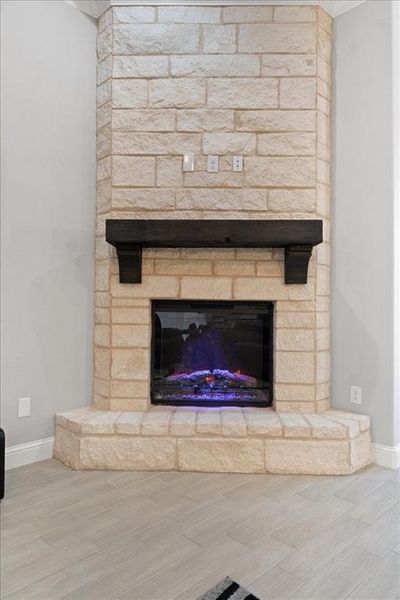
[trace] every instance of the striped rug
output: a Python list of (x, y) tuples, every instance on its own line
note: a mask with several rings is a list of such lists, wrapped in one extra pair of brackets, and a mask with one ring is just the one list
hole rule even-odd
[(240, 585), (228, 577), (227, 577), (206, 593), (196, 600), (260, 600)]

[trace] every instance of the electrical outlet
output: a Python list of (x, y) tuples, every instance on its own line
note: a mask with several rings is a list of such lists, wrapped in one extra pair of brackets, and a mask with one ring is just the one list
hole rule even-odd
[(208, 155), (207, 170), (209, 172), (218, 172), (219, 168), (219, 157), (214, 155)]
[(352, 385), (350, 389), (350, 399), (351, 403), (361, 405), (362, 403), (362, 388), (359, 386), (354, 386)]
[(195, 155), (192, 154), (188, 155), (184, 155), (183, 158), (183, 172), (193, 172), (194, 168), (194, 156)]
[(232, 170), (236, 172), (240, 172), (243, 171), (243, 157), (241, 156), (233, 156), (232, 165)]
[(20, 398), (18, 401), (18, 416), (19, 418), (28, 417), (30, 416), (30, 405), (31, 399), (30, 397), (26, 397), (24, 398)]

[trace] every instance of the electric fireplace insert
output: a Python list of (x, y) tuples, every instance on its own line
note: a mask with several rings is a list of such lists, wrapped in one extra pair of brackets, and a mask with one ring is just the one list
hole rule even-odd
[(153, 300), (152, 307), (151, 399), (153, 404), (200, 406), (270, 406), (272, 402), (273, 348), (273, 302)]

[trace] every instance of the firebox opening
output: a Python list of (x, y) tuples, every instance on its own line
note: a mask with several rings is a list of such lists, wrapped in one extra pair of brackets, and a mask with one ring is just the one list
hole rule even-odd
[(200, 406), (270, 406), (272, 401), (273, 345), (273, 302), (153, 300), (152, 305), (152, 335), (151, 400), (153, 404)]

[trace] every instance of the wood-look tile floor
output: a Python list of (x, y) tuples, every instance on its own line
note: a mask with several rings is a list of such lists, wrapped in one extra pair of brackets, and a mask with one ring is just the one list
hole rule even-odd
[(2, 572), (1, 587), (3, 600), (194, 600), (227, 575), (238, 581), (262, 600), (311, 599), (393, 600), (400, 598), (400, 473), (372, 465), (355, 475), (333, 477), (142, 472), (75, 472), (52, 460), (9, 471), (7, 475), (7, 496), (1, 507)]

